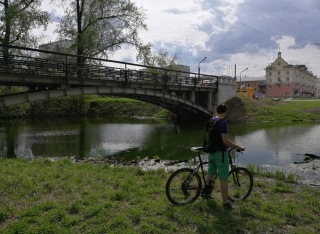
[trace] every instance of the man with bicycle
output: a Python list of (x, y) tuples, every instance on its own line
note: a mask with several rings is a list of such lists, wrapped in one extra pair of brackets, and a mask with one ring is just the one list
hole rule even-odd
[[(208, 173), (206, 177), (206, 185), (202, 194), (203, 197), (210, 197), (212, 189), (211, 181), (215, 175), (218, 175), (220, 182), (220, 188), (222, 199), (224, 209), (229, 210), (233, 210), (232, 205), (228, 201), (228, 185), (227, 181), (228, 179), (229, 165), (227, 149), (228, 147), (233, 148), (240, 149), (238, 150), (245, 151), (245, 147), (236, 144), (229, 139), (228, 134), (228, 124), (225, 119), (227, 115), (227, 106), (224, 104), (219, 104), (216, 108), (216, 116), (210, 119), (210, 121), (217, 121), (217, 139), (218, 149), (213, 152), (208, 154), (208, 159), (210, 163), (208, 165)], [(206, 147), (206, 142), (205, 140), (204, 147)]]

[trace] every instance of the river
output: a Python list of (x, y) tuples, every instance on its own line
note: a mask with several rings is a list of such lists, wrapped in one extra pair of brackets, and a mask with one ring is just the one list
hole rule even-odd
[[(189, 159), (194, 156), (189, 147), (202, 145), (205, 123), (196, 121), (176, 124), (166, 120), (157, 120), (125, 118), (98, 117), (94, 118), (83, 118), (31, 120), (0, 121), (0, 157), (4, 159), (22, 157), (30, 158), (49, 157), (76, 157), (80, 158), (95, 157), (113, 157), (131, 160), (132, 159), (149, 157), (150, 158), (156, 157), (167, 160), (176, 160)], [(309, 123), (245, 124), (229, 124), (229, 135), (230, 139), (246, 147), (246, 152), (239, 158), (239, 163), (258, 165), (284, 165), (305, 159), (301, 154), (308, 153), (320, 155), (320, 122), (307, 122)]]

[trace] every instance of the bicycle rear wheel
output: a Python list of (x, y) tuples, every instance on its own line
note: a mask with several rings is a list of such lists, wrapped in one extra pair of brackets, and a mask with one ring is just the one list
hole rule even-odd
[(238, 167), (233, 169), (229, 172), (228, 181), (228, 196), (229, 200), (233, 201), (238, 200), (245, 200), (250, 194), (252, 190), (253, 186), (253, 179), (252, 175), (248, 169), (240, 167)]
[(189, 204), (195, 201), (199, 196), (201, 192), (202, 188), (202, 182), (200, 177), (198, 173), (189, 168), (183, 168), (174, 172), (168, 179), (166, 183), (166, 195), (168, 199), (172, 204), (177, 205), (182, 205)]

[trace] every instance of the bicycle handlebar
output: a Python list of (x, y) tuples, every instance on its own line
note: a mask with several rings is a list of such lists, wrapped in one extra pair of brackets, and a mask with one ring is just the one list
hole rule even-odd
[[(204, 151), (204, 147), (192, 147), (191, 150), (195, 152), (199, 152), (197, 153), (202, 152)], [(229, 148), (228, 152), (231, 153), (229, 152), (235, 149), (237, 152), (243, 153), (244, 150), (233, 148)]]
[(231, 150), (236, 150), (238, 152), (243, 153), (244, 150), (240, 149), (233, 148), (229, 148), (228, 152), (233, 151)]

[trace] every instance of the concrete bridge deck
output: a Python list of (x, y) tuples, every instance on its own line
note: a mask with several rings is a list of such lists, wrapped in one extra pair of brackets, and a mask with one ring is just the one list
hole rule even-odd
[(0, 53), (0, 86), (18, 86), (25, 87), (24, 91), (17, 93), (5, 93), (0, 95), (0, 108), (30, 102), (37, 101), (66, 96), (71, 96), (91, 94), (107, 95), (128, 97), (151, 103), (167, 109), (178, 115), (207, 116), (212, 115), (212, 110), (216, 104), (226, 101), (235, 95), (235, 79), (231, 77), (223, 77), (211, 75), (199, 74), (181, 70), (177, 70), (152, 67), (118, 61), (109, 60), (85, 57), (81, 57), (82, 63), (77, 62), (78, 56), (28, 48), (16, 47), (9, 47), (13, 52), (9, 54)]

